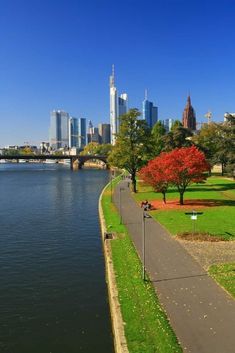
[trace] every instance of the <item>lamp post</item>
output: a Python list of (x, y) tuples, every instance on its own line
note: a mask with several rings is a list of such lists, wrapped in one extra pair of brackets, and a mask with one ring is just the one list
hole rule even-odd
[(111, 171), (110, 176), (110, 183), (111, 197), (111, 203), (112, 201), (112, 185), (113, 175), (113, 171)]
[(143, 256), (142, 265), (142, 278), (145, 282), (146, 278), (145, 263), (145, 219), (147, 218), (151, 218), (151, 217), (147, 212), (143, 211), (142, 226), (142, 230), (143, 234), (142, 239), (142, 258)]
[(120, 187), (119, 190), (119, 208), (120, 220), (120, 224), (122, 224), (122, 214), (121, 199), (121, 192), (126, 189), (122, 188), (124, 187)]

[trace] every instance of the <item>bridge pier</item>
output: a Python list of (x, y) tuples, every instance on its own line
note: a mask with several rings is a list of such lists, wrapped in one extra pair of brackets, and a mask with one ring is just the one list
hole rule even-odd
[(82, 169), (82, 163), (76, 158), (71, 158), (70, 163), (70, 169), (74, 171), (81, 169)]

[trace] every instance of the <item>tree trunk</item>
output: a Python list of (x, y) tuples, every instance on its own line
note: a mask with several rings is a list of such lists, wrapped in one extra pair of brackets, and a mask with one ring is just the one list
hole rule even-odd
[(183, 205), (184, 203), (183, 199), (184, 193), (185, 192), (180, 192), (180, 205)]
[(134, 173), (133, 172), (131, 176), (132, 184), (132, 190), (135, 194), (137, 192), (136, 185), (136, 174)]
[(164, 192), (162, 192), (163, 196), (163, 201), (165, 205), (166, 203), (166, 193)]
[(225, 164), (221, 163), (221, 176), (224, 176), (224, 165)]

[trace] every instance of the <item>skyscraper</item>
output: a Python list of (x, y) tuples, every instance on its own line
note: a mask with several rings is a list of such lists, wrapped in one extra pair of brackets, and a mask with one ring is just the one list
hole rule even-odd
[(76, 118), (70, 117), (69, 120), (69, 148), (76, 147), (78, 147), (78, 120)]
[(152, 128), (158, 120), (158, 107), (153, 105), (153, 102), (150, 102), (147, 98), (147, 89), (145, 93), (145, 98), (143, 102), (143, 119), (146, 120), (147, 123), (150, 128)]
[(66, 112), (59, 110), (55, 110), (51, 112), (50, 125), (50, 146), (54, 149), (62, 148), (64, 147), (68, 147), (69, 145), (69, 114)]
[(99, 124), (98, 126), (100, 139), (100, 143), (105, 144), (111, 143), (110, 142), (110, 124)]
[(114, 146), (115, 143), (116, 135), (118, 131), (118, 108), (117, 91), (114, 80), (115, 80), (114, 73), (114, 64), (112, 67), (112, 74), (110, 77), (110, 128), (111, 142)]
[(127, 113), (128, 109), (128, 95), (125, 93), (124, 93), (119, 96), (121, 97), (118, 97), (118, 116), (120, 117), (122, 115)]
[(191, 100), (190, 96), (188, 96), (186, 106), (183, 112), (182, 121), (182, 123), (184, 127), (192, 130), (196, 130), (196, 115), (194, 110), (191, 104)]
[(78, 146), (81, 150), (82, 149), (85, 147), (86, 143), (86, 119), (84, 118), (79, 118), (78, 121)]
[(166, 130), (166, 132), (170, 132), (172, 128), (172, 126), (174, 122), (174, 120), (170, 118), (168, 118), (164, 120), (163, 123)]

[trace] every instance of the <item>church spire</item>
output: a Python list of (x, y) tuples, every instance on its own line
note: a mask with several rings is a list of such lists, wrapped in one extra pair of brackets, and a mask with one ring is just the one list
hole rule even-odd
[(191, 101), (190, 92), (187, 99), (188, 106), (191, 106)]
[(196, 131), (196, 115), (194, 110), (191, 104), (191, 100), (190, 93), (187, 98), (187, 102), (183, 113), (182, 122), (184, 127), (194, 131), (195, 129)]

